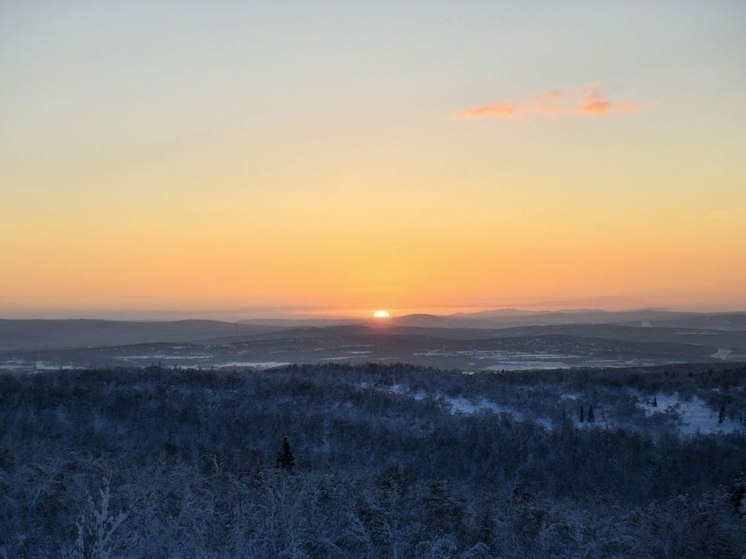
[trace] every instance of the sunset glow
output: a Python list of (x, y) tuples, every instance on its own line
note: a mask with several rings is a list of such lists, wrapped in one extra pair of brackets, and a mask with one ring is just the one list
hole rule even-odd
[(0, 7), (0, 284), (0, 316), (89, 315), (124, 309), (222, 311), (248, 314), (367, 316), (383, 300), (395, 314), (450, 309), (601, 307), (611, 309), (652, 306), (717, 310), (746, 309), (746, 112), (738, 110), (746, 84), (742, 53), (746, 52), (745, 3), (608, 3), (608, 9), (587, 10), (584, 3), (544, 4), (541, 11), (520, 3), (437, 4), (421, 10), (407, 3), (230, 4), (231, 9), (209, 10), (199, 4), (84, 4), (15, 2)]
[(378, 310), (373, 313), (373, 317), (377, 319), (385, 319), (390, 318), (390, 315), (388, 311), (384, 310)]

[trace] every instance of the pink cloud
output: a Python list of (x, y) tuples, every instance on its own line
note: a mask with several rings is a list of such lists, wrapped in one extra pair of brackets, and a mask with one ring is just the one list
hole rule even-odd
[(517, 107), (510, 103), (506, 102), (499, 102), (485, 105), (463, 111), (454, 115), (454, 118), (463, 119), (497, 117), (503, 117), (503, 118), (515, 116), (517, 112)]
[(615, 112), (631, 113), (640, 111), (642, 108), (640, 105), (626, 102), (612, 102), (604, 99), (596, 87), (588, 87), (585, 96), (581, 102), (575, 107), (573, 112), (578, 114), (597, 115), (603, 115)]
[(476, 107), (455, 113), (452, 118), (457, 120), (491, 118), (515, 118), (525, 115), (535, 114), (546, 115), (570, 115), (603, 116), (615, 113), (633, 113), (642, 110), (642, 106), (634, 103), (610, 101), (604, 97), (596, 86), (589, 86), (580, 91), (574, 90), (567, 91), (551, 90), (543, 92), (525, 100), (508, 99)]

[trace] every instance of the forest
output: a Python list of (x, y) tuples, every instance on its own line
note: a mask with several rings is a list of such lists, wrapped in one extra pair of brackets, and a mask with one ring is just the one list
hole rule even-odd
[(340, 365), (292, 365), (268, 370), (190, 370), (160, 367), (0, 373), (0, 558), (353, 558), (734, 558), (746, 553), (746, 381), (745, 365), (677, 365), (646, 368), (464, 373), (397, 364)]

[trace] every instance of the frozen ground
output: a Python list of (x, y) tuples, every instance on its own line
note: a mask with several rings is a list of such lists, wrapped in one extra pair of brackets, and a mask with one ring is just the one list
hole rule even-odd
[(483, 398), (472, 400), (462, 397), (441, 396), (441, 400), (449, 406), (452, 413), (461, 413), (471, 415), (485, 412), (499, 414), (506, 414), (516, 421), (532, 421), (537, 423), (548, 429), (551, 429), (551, 421), (547, 418), (526, 414), (512, 407), (501, 405)]
[(55, 364), (47, 361), (37, 360), (31, 360), (15, 359), (13, 360), (8, 360), (0, 363), (0, 370), (31, 372), (38, 371), (63, 370), (80, 370), (85, 369), (85, 367), (69, 364)]
[(684, 399), (678, 393), (670, 394), (660, 393), (654, 395), (654, 399), (647, 396), (639, 396), (639, 405), (648, 417), (657, 414), (665, 414), (678, 420), (680, 433), (688, 435), (722, 433), (733, 433), (743, 429), (743, 425), (727, 417), (720, 421), (719, 411), (710, 407), (699, 397), (693, 396), (689, 399)]
[(192, 360), (197, 359), (201, 360), (206, 359), (210, 359), (214, 356), (208, 354), (186, 355), (158, 354), (153, 354), (151, 355), (137, 355), (117, 356), (115, 359), (126, 361), (140, 361), (153, 362), (163, 360)]
[[(547, 428), (551, 428), (551, 423), (549, 419), (526, 414), (512, 407), (498, 404), (485, 398), (468, 399), (462, 396), (450, 396), (439, 392), (430, 394), (421, 389), (414, 389), (404, 384), (394, 384), (383, 389), (393, 393), (408, 396), (417, 401), (421, 401), (429, 397), (441, 403), (450, 413), (470, 415), (481, 413), (508, 414), (513, 420), (520, 421), (528, 420), (536, 422)], [(362, 385), (363, 388), (371, 388), (371, 385)]]
[[(387, 386), (372, 386), (363, 383), (360, 388), (382, 390), (409, 397), (416, 401), (430, 399), (441, 403), (450, 413), (470, 415), (482, 413), (506, 414), (516, 421), (529, 421), (537, 423), (547, 429), (552, 429), (552, 416), (557, 416), (558, 410), (565, 410), (567, 419), (580, 428), (588, 429), (593, 428), (646, 430), (653, 429), (673, 430), (684, 436), (737, 433), (744, 430), (744, 425), (725, 414), (721, 422), (719, 409), (714, 409), (698, 396), (686, 398), (677, 393), (672, 394), (658, 393), (651, 396), (632, 391), (621, 391), (620, 395), (627, 394), (636, 402), (631, 408), (620, 412), (618, 402), (598, 397), (594, 399), (576, 392), (559, 393), (552, 398), (543, 397), (538, 411), (523, 411), (525, 406), (511, 405), (494, 401), (484, 397), (451, 396), (440, 392), (431, 392), (399, 383)], [(580, 421), (579, 410), (583, 405), (587, 417), (589, 403), (594, 407), (594, 421)], [(652, 424), (645, 421), (645, 417), (661, 420)]]
[(608, 357), (557, 352), (537, 351), (476, 350), (445, 351), (437, 349), (428, 350), (414, 353), (414, 356), (435, 359), (450, 359), (469, 360), (469, 367), (480, 370), (489, 371), (514, 370), (512, 371), (566, 369), (577, 367), (611, 367), (648, 366), (658, 364), (657, 360), (637, 357), (631, 358), (620, 356), (614, 356)]
[(238, 361), (232, 361), (218, 365), (217, 368), (244, 368), (267, 369), (289, 365), (291, 363), (283, 362), (278, 362), (270, 361), (260, 362)]
[(732, 353), (732, 350), (728, 349), (719, 349), (711, 356), (714, 358), (726, 360)]
[(558, 354), (543, 352), (520, 352), (496, 350), (477, 350), (445, 351), (432, 349), (421, 352), (416, 352), (414, 356), (427, 357), (454, 357), (467, 358), (475, 360), (473, 364), (478, 365), (481, 370), (498, 370), (509, 369), (514, 370), (547, 369), (554, 369), (569, 368), (575, 365), (571, 364), (580, 359), (580, 356), (568, 354)]

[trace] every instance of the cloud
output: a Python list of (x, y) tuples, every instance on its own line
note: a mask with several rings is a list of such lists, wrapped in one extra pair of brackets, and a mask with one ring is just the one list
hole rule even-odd
[(452, 118), (456, 120), (491, 118), (516, 118), (526, 115), (567, 115), (604, 116), (616, 113), (630, 113), (639, 112), (643, 107), (636, 103), (610, 101), (604, 97), (596, 86), (589, 86), (579, 90), (570, 90), (566, 91), (554, 90), (545, 91), (526, 99), (518, 99), (510, 98), (464, 110), (453, 114)]
[(518, 110), (517, 107), (510, 103), (504, 102), (499, 102), (474, 108), (455, 114), (453, 118), (460, 119), (480, 118), (497, 117), (510, 117), (515, 116)]

